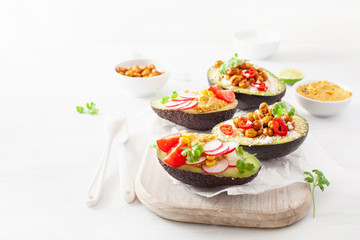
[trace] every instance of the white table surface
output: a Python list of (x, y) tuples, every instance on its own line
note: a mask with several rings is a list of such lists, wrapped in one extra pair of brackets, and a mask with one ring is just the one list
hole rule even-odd
[[(170, 80), (161, 92), (167, 94), (174, 90), (207, 88), (206, 70), (217, 59), (227, 59), (234, 54), (231, 45), (187, 44), (175, 44), (139, 45), (126, 44), (122, 45), (67, 45), (45, 46), (0, 46), (0, 101), (0, 239), (121, 239), (132, 238), (141, 239), (279, 239), (360, 239), (360, 179), (359, 137), (360, 101), (358, 95), (360, 87), (359, 71), (360, 59), (360, 45), (282, 45), (276, 55), (268, 60), (255, 62), (276, 73), (287, 67), (294, 67), (303, 71), (308, 79), (340, 80), (351, 87), (355, 95), (352, 103), (342, 114), (329, 118), (318, 118), (310, 115), (295, 102), (289, 86), (284, 100), (293, 104), (309, 122), (311, 134), (317, 139), (328, 154), (344, 169), (324, 192), (316, 191), (317, 215), (313, 220), (311, 212), (296, 224), (280, 229), (252, 229), (173, 222), (156, 216), (138, 201), (127, 205), (122, 199), (119, 191), (118, 154), (115, 148), (111, 155), (102, 197), (98, 205), (92, 208), (86, 206), (85, 195), (103, 151), (105, 138), (103, 127), (103, 117), (120, 111), (126, 112), (132, 120), (140, 113), (143, 119), (141, 126), (135, 120), (130, 123), (131, 136), (127, 144), (128, 154), (134, 161), (132, 172), (135, 174), (146, 146), (148, 130), (156, 116), (150, 109), (149, 100), (155, 96), (147, 98), (134, 98), (128, 95), (116, 80), (117, 75), (113, 67), (119, 62), (132, 57), (134, 51), (144, 56), (160, 59), (172, 65), (173, 73)], [(79, 115), (75, 109), (75, 105), (84, 105), (89, 101), (95, 102), (100, 110), (99, 116)]]

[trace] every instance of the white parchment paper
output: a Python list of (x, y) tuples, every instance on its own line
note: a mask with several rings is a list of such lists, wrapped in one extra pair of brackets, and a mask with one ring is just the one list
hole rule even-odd
[[(325, 152), (321, 146), (311, 134), (311, 129), (304, 143), (294, 152), (284, 157), (270, 160), (262, 161), (262, 167), (256, 178), (252, 181), (246, 184), (237, 186), (210, 188), (204, 188), (194, 187), (180, 182), (170, 176), (173, 180), (175, 184), (184, 184), (190, 192), (206, 197), (211, 197), (219, 194), (225, 191), (228, 195), (251, 194), (258, 194), (270, 190), (279, 188), (298, 182), (304, 182), (305, 175), (303, 173), (305, 170), (310, 172), (314, 169), (318, 169), (322, 171), (328, 179), (333, 179), (343, 170), (340, 166), (336, 164), (334, 160)], [(153, 135), (154, 139), (158, 138), (165, 135), (181, 131), (185, 128), (176, 125), (162, 119), (155, 119), (153, 127)], [(203, 133), (211, 133), (207, 131)], [(196, 131), (189, 131), (190, 132), (198, 132)]]

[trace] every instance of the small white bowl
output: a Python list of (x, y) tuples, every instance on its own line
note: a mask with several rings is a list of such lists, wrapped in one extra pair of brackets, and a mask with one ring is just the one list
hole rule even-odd
[[(157, 60), (151, 59), (134, 59), (132, 60), (124, 61), (115, 66), (115, 72), (120, 83), (124, 88), (133, 95), (137, 97), (146, 97), (155, 94), (155, 90), (159, 90), (165, 85), (169, 78), (171, 73), (170, 69), (164, 64)], [(131, 77), (120, 74), (116, 72), (116, 68), (119, 67), (128, 68), (132, 67), (136, 65), (149, 65), (154, 64), (156, 68), (159, 72), (165, 72), (165, 73), (157, 76), (149, 77)]]
[(236, 32), (233, 36), (233, 42), (234, 50), (239, 54), (240, 58), (259, 59), (265, 59), (271, 57), (275, 53), (279, 46), (282, 38), (281, 34), (265, 30), (264, 31), (260, 30), (246, 30), (244, 31)]
[(350, 89), (350, 88), (345, 85), (341, 83), (332, 81), (327, 81), (330, 83), (336, 84), (337, 85), (345, 90), (352, 92), (352, 93), (351, 97), (341, 101), (323, 101), (311, 99), (304, 96), (303, 96), (296, 91), (299, 86), (317, 82), (320, 80), (303, 80), (294, 84), (293, 89), (293, 91), (295, 95), (296, 100), (298, 101), (301, 106), (313, 115), (321, 117), (326, 117), (338, 114), (346, 108), (352, 100), (353, 96), (353, 92)]

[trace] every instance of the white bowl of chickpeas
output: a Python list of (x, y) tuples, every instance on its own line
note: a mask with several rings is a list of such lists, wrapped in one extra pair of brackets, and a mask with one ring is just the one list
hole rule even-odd
[(160, 62), (156, 60), (150, 59), (134, 59), (132, 60), (125, 61), (116, 65), (115, 70), (118, 75), (118, 78), (123, 87), (133, 95), (137, 97), (146, 97), (155, 94), (157, 90), (161, 89), (165, 85), (168, 80), (170, 76), (170, 70), (167, 66)]

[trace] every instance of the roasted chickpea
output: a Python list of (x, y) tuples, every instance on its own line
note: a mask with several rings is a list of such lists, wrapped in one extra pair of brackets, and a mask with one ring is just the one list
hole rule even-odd
[(115, 68), (117, 69), (115, 70), (119, 73), (122, 72), (126, 72), (127, 70), (127, 69), (119, 66)]
[(252, 112), (249, 112), (246, 116), (252, 123), (254, 121), (254, 117)]
[(253, 128), (248, 128), (250, 129), (246, 129), (245, 134), (246, 137), (253, 138), (257, 136), (258, 132)]
[(240, 83), (241, 79), (239, 75), (233, 75), (230, 79), (231, 84), (235, 86), (236, 86)]
[(140, 73), (141, 71), (140, 67), (138, 66), (134, 66), (130, 69), (135, 73)]
[(261, 72), (259, 75), (264, 79), (265, 82), (268, 78), (267, 74), (265, 72)]
[(284, 117), (285, 122), (292, 122), (293, 118), (292, 116), (287, 116), (289, 115), (285, 114)]
[(223, 63), (223, 61), (219, 60), (215, 62), (214, 66), (215, 68), (219, 68)]
[(251, 84), (246, 80), (245, 79), (243, 80), (239, 83), (239, 87), (242, 88), (246, 88)]
[(256, 130), (260, 130), (262, 128), (262, 124), (259, 120), (255, 120), (253, 123), (252, 128), (254, 128)]
[(233, 118), (233, 123), (236, 128), (238, 128), (238, 126), (239, 118), (235, 118), (234, 120)]
[(266, 136), (273, 136), (273, 130), (270, 128), (264, 128), (263, 130), (263, 134)]
[(226, 81), (227, 80), (229, 80), (231, 76), (227, 74), (225, 76)]
[(246, 130), (244, 129), (240, 129), (240, 132), (244, 134), (245, 134)]
[(272, 108), (268, 108), (268, 115), (272, 117), (273, 117), (272, 112)]
[(155, 68), (154, 64), (150, 64), (149, 67), (150, 70), (155, 69)]
[(258, 112), (253, 112), (253, 116), (254, 120), (260, 120), (260, 118), (257, 113)]
[(260, 104), (259, 108), (259, 112), (265, 115), (267, 114), (268, 110), (268, 104), (265, 102), (264, 102)]
[(130, 70), (129, 70), (125, 72), (125, 76), (133, 77), (131, 76), (133, 76), (133, 72)]
[(148, 69), (146, 69), (142, 71), (141, 74), (144, 78), (145, 77), (149, 75), (150, 74), (150, 70)]
[(263, 129), (260, 129), (259, 131), (258, 129), (257, 136), (261, 136), (263, 133)]
[(268, 127), (272, 129), (273, 129), (273, 121), (272, 120), (268, 122)]
[(262, 121), (264, 125), (268, 126), (268, 123), (274, 118), (270, 116), (264, 116), (266, 117), (262, 118)]
[(249, 84), (256, 82), (257, 81), (253, 78), (251, 78), (247, 81), (249, 81)]
[(226, 73), (229, 75), (239, 75), (239, 69), (234, 67), (229, 67), (228, 69), (227, 67)]
[(134, 72), (133, 75), (133, 77), (141, 77), (141, 74), (137, 72)]

